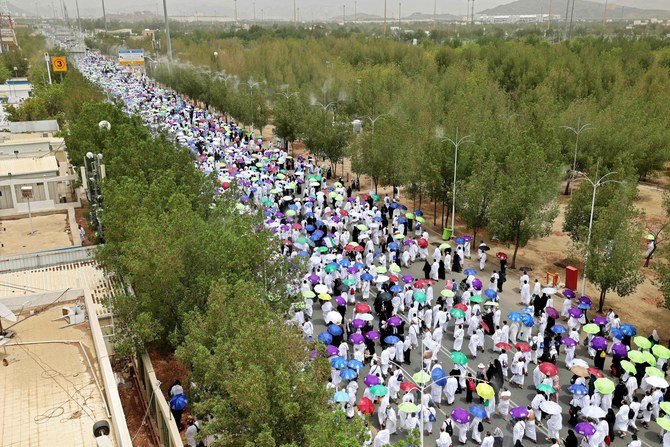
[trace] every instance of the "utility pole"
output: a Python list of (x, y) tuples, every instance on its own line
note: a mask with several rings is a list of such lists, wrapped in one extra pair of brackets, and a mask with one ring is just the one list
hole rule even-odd
[(435, 29), (437, 21), (436, 14), (437, 16), (437, 0), (434, 0), (433, 20), (433, 28)]
[(607, 14), (608, 0), (605, 0), (604, 14), (603, 17), (603, 33), (605, 33), (606, 24), (607, 20)]
[(164, 18), (165, 22), (166, 38), (168, 58), (170, 64), (173, 60), (172, 50), (171, 43), (171, 39), (169, 25), (168, 14), (167, 9), (166, 0), (163, 0)]
[(568, 33), (568, 40), (570, 40), (572, 31), (573, 22), (574, 14), (575, 0), (572, 0), (572, 4), (570, 16), (570, 21)]
[(552, 11), (552, 0), (549, 0), (549, 4), (548, 19), (547, 31), (549, 31), (551, 29)]
[(256, 24), (256, 13), (255, 2), (253, 2), (253, 23)]
[(569, 14), (570, 0), (567, 0), (566, 5), (566, 9), (564, 22), (565, 26), (565, 35), (567, 39), (568, 29), (568, 18)]
[(387, 4), (386, 0), (384, 0), (384, 16), (383, 33), (385, 37), (387, 33)]
[(474, 24), (474, 20), (475, 4), (475, 0), (472, 0), (472, 7), (471, 20), (472, 24)]
[(81, 34), (82, 32), (81, 24), (80, 19), (80, 13), (79, 9), (78, 0), (75, 0), (76, 9), (77, 15), (77, 21), (79, 33)]
[(234, 18), (236, 24), (238, 20), (237, 5), (237, 0), (234, 0)]
[(296, 0), (293, 0), (293, 22), (294, 26), (297, 26), (297, 19)]
[(357, 23), (357, 1), (355, 1), (354, 4), (354, 22)]
[(102, 0), (102, 9), (103, 13), (104, 27), (106, 33), (108, 30), (108, 24), (106, 15), (105, 2), (106, 1)]
[(398, 26), (400, 29), (401, 23), (401, 2), (399, 2), (398, 5)]
[(347, 24), (346, 23), (346, 5), (343, 4), (342, 7), (342, 11), (343, 25)]

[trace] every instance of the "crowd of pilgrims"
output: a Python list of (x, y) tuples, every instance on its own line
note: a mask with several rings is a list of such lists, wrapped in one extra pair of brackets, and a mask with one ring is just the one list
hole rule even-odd
[[(235, 182), (239, 213), (263, 211), (266, 225), (282, 242), (282, 254), (291, 259), (303, 259), (308, 268), (294, 289), (297, 299), (287, 319), (299, 329), (306, 340), (323, 344), (311, 356), (326, 355), (333, 368), (327, 388), (333, 392), (333, 404), (341, 407), (349, 418), (376, 413), (375, 431), (365, 445), (384, 446), (403, 433), (422, 426), (428, 435), (439, 425), (436, 446), (445, 447), (470, 439), (484, 447), (504, 444), (500, 426), (487, 430), (486, 424), (494, 417), (512, 424), (513, 446), (537, 440), (536, 426), (546, 427), (548, 442), (553, 445), (604, 447), (618, 436), (632, 435), (629, 447), (639, 447), (636, 430), (667, 418), (668, 387), (655, 385), (666, 377), (670, 352), (654, 331), (646, 345), (637, 339), (634, 327), (623, 323), (611, 309), (604, 317), (590, 318), (590, 298), (544, 288), (524, 271), (518, 282), (520, 309), (503, 316), (499, 298), (507, 281), (506, 257), (499, 254), (486, 284), (476, 275), (487, 270), (489, 247), (482, 241), (472, 255), (473, 238), (466, 236), (449, 241), (433, 241), (426, 229), (422, 211), (406, 209), (395, 190), (393, 197), (360, 192), (360, 183), (332, 177), (330, 169), (313, 157), (296, 155), (252, 135), (226, 116), (207, 109), (141, 75), (123, 70), (110, 60), (92, 55), (80, 59), (81, 72), (123, 102), (126, 113), (140, 115), (154, 132), (166, 132), (194, 153), (196, 166), (204, 173), (217, 175), (217, 193), (223, 194)], [(536, 394), (528, 406), (512, 405), (512, 388), (524, 388), (529, 374)], [(562, 393), (570, 395), (568, 411), (555, 411)], [(558, 367), (571, 371), (570, 383), (560, 383)], [(664, 428), (660, 433), (663, 447), (670, 447), (670, 435)], [(408, 370), (425, 371), (431, 380), (420, 380)], [(606, 375), (612, 378), (613, 390), (597, 381)], [(410, 273), (415, 262), (422, 266), (417, 278)], [(449, 369), (439, 353), (448, 352)], [(576, 356), (578, 349), (588, 357), (588, 361)], [(479, 360), (489, 350), (487, 365)], [(481, 384), (493, 387), (484, 394)], [(437, 411), (448, 407), (445, 418)], [(315, 334), (315, 323), (324, 329)], [(479, 271), (464, 265), (471, 262)]]

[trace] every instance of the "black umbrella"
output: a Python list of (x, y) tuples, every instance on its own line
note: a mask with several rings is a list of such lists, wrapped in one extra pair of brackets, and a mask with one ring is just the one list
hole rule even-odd
[(523, 266), (518, 269), (519, 270), (520, 270), (524, 272), (528, 272), (533, 270), (533, 269), (527, 266)]
[(386, 302), (391, 301), (393, 297), (391, 293), (386, 291), (379, 294), (379, 298), (382, 302)]

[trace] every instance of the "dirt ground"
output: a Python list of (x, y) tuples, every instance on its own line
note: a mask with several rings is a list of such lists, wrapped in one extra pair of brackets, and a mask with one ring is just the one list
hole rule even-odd
[[(662, 307), (663, 297), (658, 289), (652, 282), (655, 275), (651, 268), (642, 268), (646, 280), (638, 288), (635, 293), (627, 297), (619, 297), (615, 292), (609, 292), (606, 298), (605, 309), (611, 308), (621, 317), (622, 321), (633, 324), (641, 334), (648, 335), (656, 328), (662, 340), (670, 338), (670, 328), (667, 324), (670, 319), (670, 309)], [(532, 282), (536, 276), (544, 285), (547, 272), (558, 273), (560, 285), (565, 283), (565, 261), (572, 254), (570, 237), (562, 229), (568, 197), (561, 195), (565, 185), (561, 186), (559, 199), (560, 213), (553, 226), (552, 233), (545, 238), (533, 239), (524, 247), (519, 248), (517, 259), (517, 266), (530, 266), (534, 271), (530, 273)], [(664, 172), (651, 183), (639, 184), (636, 205), (644, 214), (641, 225), (645, 227), (654, 227), (663, 219), (662, 198), (665, 185), (670, 184), (668, 172)], [(437, 206), (436, 225), (433, 225), (435, 208), (433, 203), (424, 198), (420, 204), (401, 189), (400, 201), (412, 209), (419, 208), (423, 210), (428, 230), (441, 236), (442, 230), (441, 220), (442, 216), (441, 205)], [(512, 255), (513, 248), (490, 241), (485, 231), (479, 231), (476, 238), (484, 240), (491, 246), (491, 253), (502, 251)], [(343, 176), (346, 185), (355, 178), (349, 160), (344, 160), (337, 168), (336, 176)], [(361, 194), (374, 190), (371, 180), (366, 176), (360, 176)], [(461, 235), (471, 233), (456, 216), (456, 234)], [(589, 283), (585, 293), (595, 299), (599, 296), (599, 291)], [(305, 147), (297, 142), (293, 147), (294, 154), (305, 154)], [(640, 241), (640, 266), (644, 264), (645, 241)], [(391, 188), (378, 188), (378, 194), (383, 197), (392, 194)], [(581, 265), (576, 265), (580, 270), (579, 288), (581, 288)]]
[(133, 446), (138, 447), (157, 447), (150, 434), (147, 421), (142, 427), (141, 425), (144, 418), (145, 409), (142, 405), (138, 392), (134, 385), (127, 384), (119, 387), (119, 392), (128, 428), (130, 433), (133, 437)]
[(3, 218), (0, 224), (1, 229), (0, 238), (1, 245), (0, 250), (0, 255), (6, 255), (68, 247), (73, 245), (69, 230), (67, 212), (36, 215), (31, 216), (34, 234), (29, 235), (29, 218)]

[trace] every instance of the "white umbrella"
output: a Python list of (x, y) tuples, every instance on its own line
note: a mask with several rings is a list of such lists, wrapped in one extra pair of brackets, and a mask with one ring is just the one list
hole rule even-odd
[(326, 293), (328, 292), (328, 288), (326, 285), (322, 284), (317, 284), (314, 288), (314, 290), (317, 294)]
[(372, 321), (374, 318), (371, 314), (367, 313), (363, 314), (360, 314), (356, 317), (359, 319), (366, 321)]
[(669, 385), (667, 381), (660, 377), (652, 376), (646, 378), (647, 383), (653, 387), (660, 388), (667, 388)]
[(342, 322), (342, 316), (339, 312), (335, 311), (331, 311), (326, 315), (326, 320), (334, 323), (339, 324)]
[(582, 415), (588, 418), (595, 419), (597, 419), (602, 418), (606, 416), (606, 412), (599, 407), (595, 406), (588, 406), (581, 410)]
[(572, 366), (580, 366), (588, 369), (589, 367), (588, 363), (585, 360), (581, 359), (573, 359)]
[(552, 401), (545, 401), (540, 404), (540, 409), (544, 412), (551, 415), (559, 414), (563, 411), (562, 410), (561, 406), (557, 403)]
[(375, 282), (382, 283), (383, 283), (389, 280), (390, 279), (388, 276), (380, 274), (375, 278)]
[(541, 290), (543, 294), (547, 294), (549, 295), (557, 293), (557, 289), (549, 287), (545, 288), (544, 288)]

